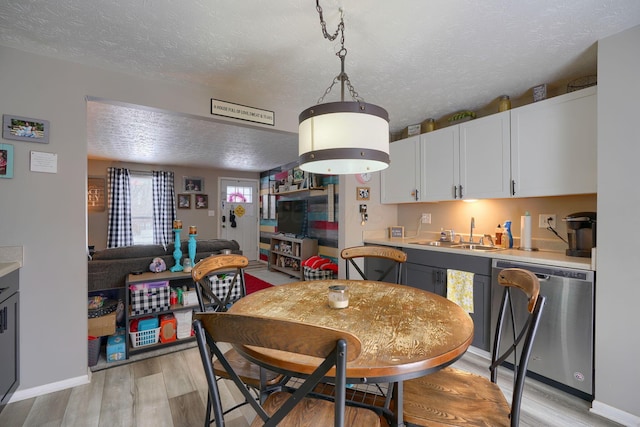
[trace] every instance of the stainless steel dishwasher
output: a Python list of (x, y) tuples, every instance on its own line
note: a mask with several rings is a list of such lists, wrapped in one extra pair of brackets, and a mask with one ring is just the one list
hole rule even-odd
[(506, 268), (522, 268), (533, 272), (540, 280), (541, 294), (546, 296), (546, 303), (530, 359), (528, 370), (529, 376), (568, 392), (588, 401), (593, 401), (594, 341), (594, 283), (595, 275), (593, 271), (557, 267), (493, 259), (492, 272), (491, 336), (493, 337), (502, 293), (501, 287), (497, 282), (497, 273)]

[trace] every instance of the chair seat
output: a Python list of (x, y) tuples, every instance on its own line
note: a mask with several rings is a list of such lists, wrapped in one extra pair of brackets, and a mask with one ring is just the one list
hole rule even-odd
[(404, 405), (403, 415), (406, 422), (421, 426), (510, 426), (510, 406), (500, 388), (488, 379), (481, 376), (453, 368), (447, 367), (435, 373), (404, 382)]
[[(334, 425), (334, 404), (330, 401), (305, 397), (278, 425), (280, 427), (305, 427), (328, 426)], [(368, 409), (346, 406), (345, 409), (345, 426), (356, 427), (360, 426), (365, 427), (375, 427), (381, 425), (379, 416), (374, 412)], [(271, 415), (277, 411), (292, 394), (285, 392), (276, 392), (269, 395), (263, 406), (266, 413)], [(260, 417), (256, 417), (250, 427), (259, 427), (263, 425), (263, 421)]]
[[(236, 350), (230, 349), (225, 354), (225, 356), (235, 371), (244, 383), (253, 388), (260, 389), (260, 367), (257, 365), (250, 362), (239, 354)], [(284, 376), (269, 370), (265, 370), (266, 379), (265, 386), (271, 386), (279, 384), (284, 378)], [(215, 375), (222, 378), (230, 379), (229, 375), (222, 365), (218, 360), (214, 360), (213, 367)]]

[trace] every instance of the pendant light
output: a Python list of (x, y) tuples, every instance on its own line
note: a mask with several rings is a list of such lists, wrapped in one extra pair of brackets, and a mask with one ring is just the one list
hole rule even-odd
[[(315, 1), (324, 37), (330, 41), (335, 40), (340, 33), (341, 48), (336, 54), (341, 60), (341, 72), (333, 81), (315, 106), (305, 109), (299, 116), (299, 160), (301, 169), (312, 173), (338, 175), (343, 174), (354, 174), (378, 171), (387, 168), (389, 164), (389, 122), (387, 110), (376, 105), (365, 103), (353, 87), (345, 71), (345, 58), (347, 51), (344, 46), (344, 22), (341, 9), (340, 22), (336, 31), (333, 35), (328, 34), (319, 1)], [(323, 103), (325, 97), (338, 81), (341, 86), (341, 101)], [(344, 101), (345, 85), (354, 101)]]

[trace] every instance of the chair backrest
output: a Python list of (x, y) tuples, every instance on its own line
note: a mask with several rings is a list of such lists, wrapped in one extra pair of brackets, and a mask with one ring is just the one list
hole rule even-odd
[(539, 281), (535, 274), (527, 270), (516, 268), (508, 268), (498, 273), (498, 283), (505, 288), (498, 317), (492, 352), (492, 362), (490, 367), (492, 383), (497, 381), (497, 371), (499, 366), (506, 362), (509, 356), (513, 355), (514, 382), (511, 409), (511, 425), (518, 425), (520, 407), (528, 363), (544, 306), (545, 297), (539, 294), (540, 290)]
[[(391, 271), (395, 269), (395, 275), (393, 283), (400, 284), (402, 279), (402, 265), (407, 261), (407, 254), (399, 249), (381, 246), (358, 246), (354, 247), (346, 248), (341, 251), (341, 258), (345, 259), (346, 273), (346, 278), (349, 279), (350, 266), (353, 266), (363, 280), (369, 280), (384, 281)], [(374, 258), (391, 261), (390, 265), (385, 269), (375, 271), (380, 275), (376, 277), (368, 277), (357, 264), (355, 260), (361, 258)]]
[[(336, 426), (344, 426), (344, 418), (346, 395), (346, 363), (357, 358), (360, 354), (362, 344), (358, 338), (349, 332), (292, 321), (256, 316), (238, 315), (230, 313), (209, 312), (195, 314), (194, 327), (212, 401), (216, 426), (220, 427), (224, 424), (222, 407), (218, 388), (213, 371), (210, 351), (216, 356), (227, 371), (236, 385), (266, 425), (277, 425), (300, 400), (314, 389), (331, 368), (335, 366), (336, 376), (335, 417), (334, 422)], [(224, 352), (217, 346), (221, 342), (245, 346), (254, 346), (279, 350), (317, 357), (324, 360), (313, 373), (309, 375), (282, 407), (269, 416), (252, 396), (226, 359)], [(250, 353), (249, 348), (244, 349)]]
[[(194, 266), (192, 270), (192, 278), (195, 285), (200, 311), (206, 311), (207, 306), (212, 307), (214, 311), (226, 311), (229, 304), (246, 295), (246, 291), (244, 277), (244, 269), (249, 263), (248, 258), (242, 255), (232, 254), (213, 255), (203, 259)], [(218, 292), (213, 292), (210, 277), (217, 273), (226, 273), (228, 272), (234, 273), (231, 279), (221, 281)]]

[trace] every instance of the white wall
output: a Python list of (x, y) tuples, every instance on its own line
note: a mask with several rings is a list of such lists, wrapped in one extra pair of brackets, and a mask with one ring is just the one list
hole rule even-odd
[[(21, 384), (13, 398), (28, 397), (87, 381), (87, 267), (86, 263), (87, 231), (86, 194), (87, 160), (85, 96), (92, 96), (208, 117), (211, 96), (251, 105), (251, 100), (234, 99), (232, 88), (208, 88), (144, 79), (134, 76), (97, 69), (30, 54), (0, 46), (0, 109), (2, 113), (50, 120), (50, 144), (1, 140), (14, 146), (14, 179), (0, 179), (0, 246), (24, 246), (24, 265), (20, 272), (21, 287), (20, 338), (20, 364)], [(58, 172), (54, 174), (29, 172), (29, 151), (49, 152), (58, 154)], [(275, 106), (269, 106), (279, 118), (278, 130), (297, 131), (297, 113)]]
[[(373, 231), (382, 230), (391, 224), (396, 226), (397, 212), (397, 205), (380, 205), (380, 172), (374, 172), (370, 181), (365, 184), (358, 183), (353, 175), (341, 175), (340, 180), (340, 202), (339, 225), (339, 249), (363, 244), (363, 233)], [(357, 200), (357, 187), (370, 187), (370, 201)], [(366, 204), (368, 211), (368, 220), (362, 226), (359, 208), (361, 204)], [(339, 262), (339, 277), (344, 278), (346, 273), (344, 262)], [(354, 270), (355, 276), (350, 277), (358, 277)]]
[(640, 351), (640, 317), (638, 313), (640, 298), (640, 276), (638, 268), (640, 233), (640, 170), (639, 166), (640, 150), (638, 119), (638, 104), (640, 100), (640, 25), (631, 29), (600, 41), (598, 55), (598, 243), (596, 303), (596, 373), (595, 377), (596, 393), (593, 412), (614, 413), (616, 409), (635, 415), (635, 419), (623, 419), (625, 425), (640, 425), (640, 366), (638, 362)]

